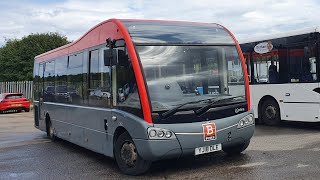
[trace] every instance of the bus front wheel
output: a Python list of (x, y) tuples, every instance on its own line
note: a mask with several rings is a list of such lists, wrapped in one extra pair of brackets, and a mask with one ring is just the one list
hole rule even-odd
[(114, 152), (116, 161), (120, 170), (124, 173), (130, 175), (139, 175), (144, 173), (149, 169), (151, 165), (151, 161), (147, 161), (142, 159), (140, 155), (138, 153), (135, 145), (132, 139), (129, 134), (126, 132), (122, 134), (121, 134), (116, 141), (115, 146)]
[(278, 125), (280, 122), (280, 109), (278, 104), (275, 100), (271, 99), (266, 99), (263, 103), (261, 107), (261, 111), (260, 111), (262, 120), (266, 125), (275, 126), (273, 125)]

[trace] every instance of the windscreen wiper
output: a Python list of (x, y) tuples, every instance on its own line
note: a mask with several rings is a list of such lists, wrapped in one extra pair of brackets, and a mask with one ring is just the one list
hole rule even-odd
[(164, 119), (168, 117), (171, 116), (177, 112), (180, 108), (188, 104), (193, 104), (198, 103), (204, 101), (210, 101), (210, 99), (202, 99), (202, 100), (187, 102), (180, 105), (176, 107), (165, 112), (160, 114), (160, 116), (163, 120)]
[(195, 113), (195, 114), (199, 115), (202, 114), (210, 109), (212, 105), (213, 105), (219, 102), (226, 100), (234, 99), (242, 97), (246, 97), (243, 95), (241, 96), (236, 96), (225, 98), (217, 98), (213, 100), (207, 105), (201, 108), (194, 111)]

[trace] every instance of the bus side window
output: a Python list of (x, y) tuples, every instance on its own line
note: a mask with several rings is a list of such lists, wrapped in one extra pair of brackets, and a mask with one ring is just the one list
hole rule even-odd
[(54, 97), (55, 79), (55, 61), (50, 61), (45, 63), (44, 74), (44, 91), (43, 98), (45, 102), (54, 102), (55, 97)]
[(110, 76), (110, 66), (105, 66), (104, 63), (103, 56), (103, 52), (105, 48), (103, 48), (99, 50), (94, 50), (89, 52), (89, 86), (88, 91), (89, 105), (100, 107), (111, 107), (111, 97)]
[[(67, 74), (67, 88), (63, 87), (64, 86), (60, 87), (60, 91), (64, 92), (67, 91), (66, 96), (66, 101), (71, 104), (83, 104), (83, 54), (82, 52), (77, 54), (71, 55), (69, 56)], [(58, 85), (57, 88), (59, 88)]]
[(55, 81), (55, 101), (61, 103), (67, 103), (68, 101), (67, 81), (67, 74), (68, 60), (67, 56), (63, 56), (65, 57), (61, 57), (56, 60), (55, 71), (56, 76)]
[(289, 58), (288, 56), (290, 75), (290, 82), (312, 82), (317, 81), (316, 68), (316, 59), (314, 56), (314, 48), (307, 47), (303, 47), (299, 46), (301, 47), (292, 47), (288, 50)]

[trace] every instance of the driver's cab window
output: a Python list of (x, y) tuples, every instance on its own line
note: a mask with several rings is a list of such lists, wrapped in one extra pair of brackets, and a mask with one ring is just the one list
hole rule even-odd
[(140, 100), (135, 76), (130, 58), (126, 47), (117, 47), (117, 64), (112, 66), (112, 79), (113, 101), (113, 105), (119, 109), (126, 111), (129, 111), (134, 114), (142, 117)]

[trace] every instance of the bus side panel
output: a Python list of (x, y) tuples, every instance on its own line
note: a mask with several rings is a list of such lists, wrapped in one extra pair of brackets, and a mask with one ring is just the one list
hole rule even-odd
[(71, 132), (71, 127), (69, 124), (65, 124), (67, 123), (67, 119), (65, 106), (59, 105), (54, 104), (56, 103), (51, 103), (45, 102), (42, 109), (49, 115), (51, 122), (55, 132), (56, 136), (62, 139), (64, 139), (70, 141), (70, 137), (69, 137), (68, 133)]
[(318, 83), (298, 83), (294, 84), (289, 85), (291, 86), (286, 91), (286, 95), (284, 96), (283, 103), (283, 107), (284, 115), (283, 120), (299, 121), (310, 122), (315, 122), (320, 121), (319, 119), (320, 99), (320, 94), (314, 91), (313, 90), (318, 87)]
[(50, 103), (45, 105), (49, 108), (48, 115), (49, 113), (56, 135), (60, 138), (66, 140), (78, 145), (99, 153), (108, 155), (112, 154), (112, 150), (113, 146), (112, 141), (112, 135), (108, 133), (105, 129), (105, 120), (110, 119), (110, 109), (96, 108), (80, 106)]
[[(110, 119), (110, 109), (97, 108), (89, 107), (73, 106), (69, 106), (67, 112), (68, 118), (68, 122), (75, 126), (80, 127), (83, 131), (83, 137), (79, 143), (79, 145), (87, 148), (96, 152), (104, 154), (111, 151), (112, 147), (112, 142), (109, 137), (111, 135), (106, 132), (105, 126), (105, 122), (103, 121)], [(76, 141), (77, 132), (71, 132), (76, 135), (73, 137), (73, 141)]]
[(319, 117), (320, 99), (320, 95), (312, 90), (318, 87), (318, 83), (297, 83), (295, 84), (264, 84), (250, 85), (252, 101), (252, 108), (254, 109), (255, 117), (258, 118), (258, 107), (259, 103), (262, 103), (262, 98), (269, 96), (275, 99), (279, 105), (281, 118), (282, 120), (305, 121), (311, 122), (320, 121), (314, 117)]

